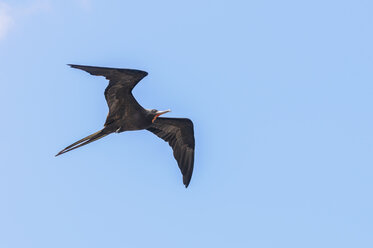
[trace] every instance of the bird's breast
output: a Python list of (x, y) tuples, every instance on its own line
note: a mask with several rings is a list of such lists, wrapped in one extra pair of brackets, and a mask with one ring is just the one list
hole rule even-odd
[(145, 129), (151, 126), (151, 120), (149, 121), (146, 117), (146, 116), (140, 113), (132, 113), (134, 114), (129, 114), (124, 117), (120, 124), (120, 127), (119, 132), (128, 131), (140, 130)]

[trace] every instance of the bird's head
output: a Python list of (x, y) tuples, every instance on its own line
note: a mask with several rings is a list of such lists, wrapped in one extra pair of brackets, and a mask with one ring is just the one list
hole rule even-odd
[(151, 109), (153, 110), (147, 110), (149, 111), (149, 115), (152, 119), (152, 123), (154, 123), (154, 122), (159, 116), (169, 112), (171, 112), (171, 110), (159, 111), (155, 109)]

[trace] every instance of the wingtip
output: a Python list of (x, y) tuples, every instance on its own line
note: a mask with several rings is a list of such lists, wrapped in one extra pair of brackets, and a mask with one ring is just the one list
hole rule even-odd
[(72, 68), (81, 69), (81, 67), (93, 67), (91, 66), (82, 65), (72, 64), (66, 64)]
[(188, 188), (189, 185), (191, 181), (191, 174), (190, 176), (186, 175), (183, 175), (183, 183), (186, 189), (187, 188)]
[(184, 184), (185, 188), (188, 188), (189, 184), (189, 182), (185, 183)]

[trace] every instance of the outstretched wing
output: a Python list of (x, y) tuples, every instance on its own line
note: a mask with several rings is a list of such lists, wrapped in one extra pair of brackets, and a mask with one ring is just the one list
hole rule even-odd
[(149, 74), (145, 71), (129, 69), (123, 69), (102, 67), (88, 66), (68, 64), (73, 68), (81, 69), (91, 74), (91, 75), (102, 76), (109, 80), (109, 84), (105, 90), (105, 96), (109, 109), (109, 113), (105, 123), (105, 126), (117, 120), (126, 116), (129, 110), (136, 111), (144, 111), (144, 110), (135, 99), (132, 94), (132, 90), (141, 79)]
[(150, 128), (146, 129), (153, 133), (167, 142), (172, 147), (174, 156), (177, 161), (179, 167), (183, 176), (183, 182), (186, 188), (188, 186), (192, 177), (194, 162), (194, 152), (195, 144), (193, 124), (190, 119), (180, 118), (157, 118)]

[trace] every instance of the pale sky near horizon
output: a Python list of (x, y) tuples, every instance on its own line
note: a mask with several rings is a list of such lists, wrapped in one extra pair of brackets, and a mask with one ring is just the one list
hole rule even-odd
[[(172, 1), (24, 0), (0, 0), (0, 104), (1, 108), (0, 163), (0, 248), (155, 247), (223, 247), (288, 248), (373, 247), (373, 108), (373, 15), (373, 2), (368, 0), (258, 1), (235, 1), (209, 0)], [(68, 145), (102, 128), (107, 114), (107, 107), (103, 94), (107, 81), (68, 67), (68, 63), (140, 69), (150, 74), (134, 88), (134, 96), (145, 108), (172, 109), (167, 117), (188, 117), (194, 121), (196, 144), (195, 169), (189, 188), (184, 188), (181, 175), (169, 145), (148, 131), (138, 131), (112, 135), (56, 158), (55, 154)]]

